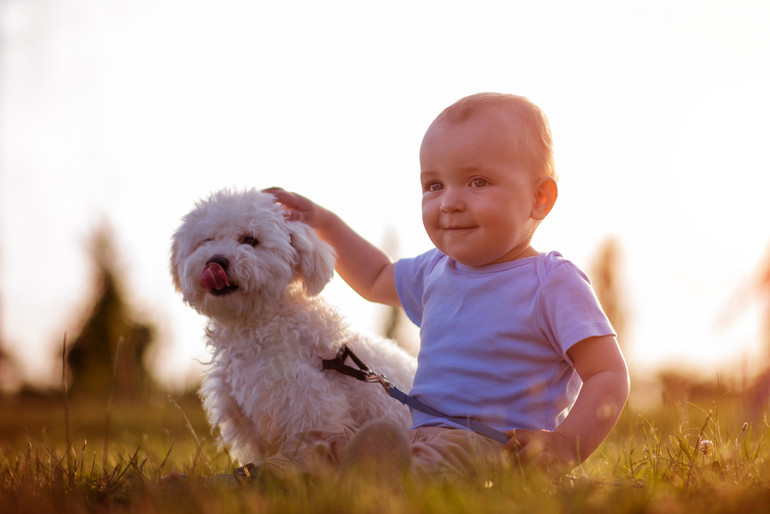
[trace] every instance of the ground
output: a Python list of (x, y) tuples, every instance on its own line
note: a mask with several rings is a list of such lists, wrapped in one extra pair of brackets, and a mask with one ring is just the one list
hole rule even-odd
[[(215, 474), (229, 475), (236, 465), (216, 445), (195, 394), (173, 398), (161, 394), (145, 401), (107, 403), (52, 395), (28, 395), (0, 398), (0, 511), (7, 512), (246, 512), (511, 512), (693, 512), (758, 511), (770, 508), (770, 427), (765, 419), (766, 407), (753, 400), (755, 395), (727, 390), (723, 383), (707, 387), (681, 387), (681, 383), (653, 406), (627, 408), (613, 434), (589, 460), (568, 476), (553, 480), (533, 472), (514, 471), (478, 480), (451, 484), (426, 484), (400, 480), (373, 482), (363, 477), (329, 477), (314, 480), (299, 476), (279, 481), (266, 478), (236, 486), (232, 480), (210, 480)], [(178, 473), (186, 478), (163, 480)]]

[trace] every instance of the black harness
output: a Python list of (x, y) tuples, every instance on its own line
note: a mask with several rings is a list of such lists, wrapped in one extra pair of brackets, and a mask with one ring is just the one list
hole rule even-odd
[[(505, 444), (509, 439), (505, 434), (477, 420), (447, 415), (432, 408), (415, 398), (399, 390), (384, 376), (372, 370), (344, 344), (334, 359), (322, 359), (322, 370), (333, 370), (362, 381), (381, 384), (391, 397), (412, 408), (431, 415), (444, 418), (456, 423), (484, 436)], [(345, 362), (349, 356), (357, 367), (349, 366)]]

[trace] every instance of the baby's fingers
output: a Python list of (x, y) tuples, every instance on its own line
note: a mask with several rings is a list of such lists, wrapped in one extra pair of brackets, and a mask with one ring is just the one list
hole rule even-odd
[(507, 449), (512, 450), (518, 463), (524, 466), (538, 468), (554, 476), (566, 473), (571, 468), (569, 459), (565, 458), (569, 452), (566, 448), (562, 448), (566, 442), (562, 436), (549, 431), (541, 430), (525, 430), (521, 429), (510, 431), (506, 433), (511, 439), (506, 446)]
[(291, 193), (279, 187), (271, 187), (261, 190), (264, 192), (273, 195), (276, 202), (280, 204), (284, 209), (284, 218), (291, 221), (301, 221), (309, 223), (314, 205), (311, 201), (304, 197), (295, 193)]
[(506, 444), (506, 448), (513, 451), (518, 451), (539, 438), (538, 430), (536, 431), (525, 429), (518, 429), (506, 431), (505, 435), (510, 438)]
[(297, 196), (296, 194), (290, 193), (282, 188), (278, 187), (268, 187), (270, 188), (263, 189), (262, 192), (270, 194), (274, 196), (276, 202), (289, 206), (291, 206), (293, 197)]
[(509, 439), (505, 445), (505, 449), (513, 453), (517, 452), (524, 446), (526, 437), (524, 433), (527, 430), (509, 430), (504, 433)]
[(524, 464), (534, 464), (540, 466), (548, 466), (552, 464), (555, 457), (548, 447), (541, 441), (537, 440), (532, 440), (527, 445), (523, 446), (517, 454), (518, 459)]
[(518, 458), (523, 462), (529, 462), (546, 450), (546, 446), (544, 443), (542, 434), (535, 431), (523, 429), (507, 431), (506, 434), (510, 439), (506, 445), (506, 449), (515, 452)]

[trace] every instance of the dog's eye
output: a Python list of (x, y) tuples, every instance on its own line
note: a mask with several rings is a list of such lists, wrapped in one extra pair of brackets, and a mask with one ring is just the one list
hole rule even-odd
[(252, 236), (246, 235), (245, 235), (240, 238), (240, 243), (249, 245), (253, 247), (255, 247), (260, 243), (257, 239)]

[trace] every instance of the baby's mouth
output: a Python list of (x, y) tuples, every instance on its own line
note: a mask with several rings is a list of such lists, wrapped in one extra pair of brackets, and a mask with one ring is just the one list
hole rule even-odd
[(200, 278), (201, 284), (207, 291), (216, 296), (222, 296), (230, 294), (238, 289), (237, 285), (230, 283), (225, 270), (219, 262), (208, 262), (202, 272)]

